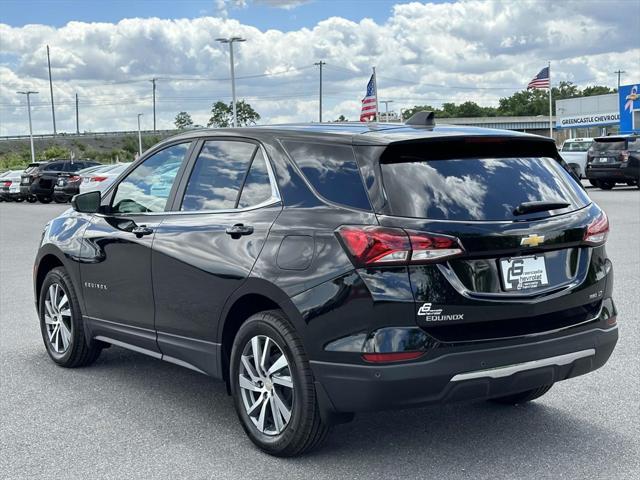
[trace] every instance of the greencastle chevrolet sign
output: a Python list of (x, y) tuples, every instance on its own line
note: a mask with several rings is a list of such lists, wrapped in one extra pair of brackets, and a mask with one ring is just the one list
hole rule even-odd
[(620, 120), (620, 112), (612, 112), (610, 113), (589, 114), (558, 117), (556, 123), (558, 128), (576, 128), (593, 126), (617, 124)]

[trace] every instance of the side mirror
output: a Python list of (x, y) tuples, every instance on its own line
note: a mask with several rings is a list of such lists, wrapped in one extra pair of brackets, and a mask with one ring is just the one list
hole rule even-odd
[(71, 203), (73, 209), (78, 212), (85, 213), (95, 213), (99, 212), (101, 205), (101, 191), (92, 191), (76, 195), (72, 198)]

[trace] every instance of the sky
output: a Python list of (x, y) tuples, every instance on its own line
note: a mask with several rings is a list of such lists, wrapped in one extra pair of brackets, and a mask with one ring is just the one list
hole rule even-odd
[(342, 115), (356, 121), (372, 66), (376, 67), (380, 100), (390, 100), (390, 111), (427, 104), (437, 107), (446, 102), (474, 101), (485, 106), (497, 106), (498, 100), (526, 87), (529, 80), (550, 60), (553, 84), (566, 79), (583, 87), (596, 84), (616, 87), (616, 70), (623, 70), (622, 84), (640, 81), (640, 0), (481, 0), (410, 2), (382, 0), (107, 0), (0, 0), (0, 135), (28, 135), (26, 99), (16, 91), (38, 90), (32, 98), (34, 133), (52, 133), (52, 124), (46, 51), (49, 44), (58, 131), (75, 132), (75, 94), (79, 95), (80, 131), (135, 130), (138, 113), (142, 113), (142, 128), (152, 129), (152, 78), (156, 78), (157, 129), (171, 129), (177, 112), (188, 111), (196, 124), (206, 125), (212, 102), (231, 100), (228, 48), (214, 40), (219, 37), (242, 36), (247, 41), (234, 47), (238, 99), (245, 99), (261, 114), (261, 123), (273, 123), (318, 121), (319, 70), (315, 63), (323, 59), (323, 120), (333, 120)]

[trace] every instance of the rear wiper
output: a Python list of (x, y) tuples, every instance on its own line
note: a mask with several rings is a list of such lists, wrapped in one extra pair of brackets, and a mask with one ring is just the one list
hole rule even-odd
[(521, 215), (529, 213), (559, 209), (568, 207), (571, 204), (566, 202), (560, 201), (532, 201), (530, 202), (524, 202), (519, 205), (514, 209), (513, 214), (516, 215)]

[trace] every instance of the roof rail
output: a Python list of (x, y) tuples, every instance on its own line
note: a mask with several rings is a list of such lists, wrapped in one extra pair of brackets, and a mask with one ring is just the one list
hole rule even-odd
[(405, 123), (406, 125), (419, 126), (435, 126), (435, 115), (433, 111), (418, 111), (409, 118)]

